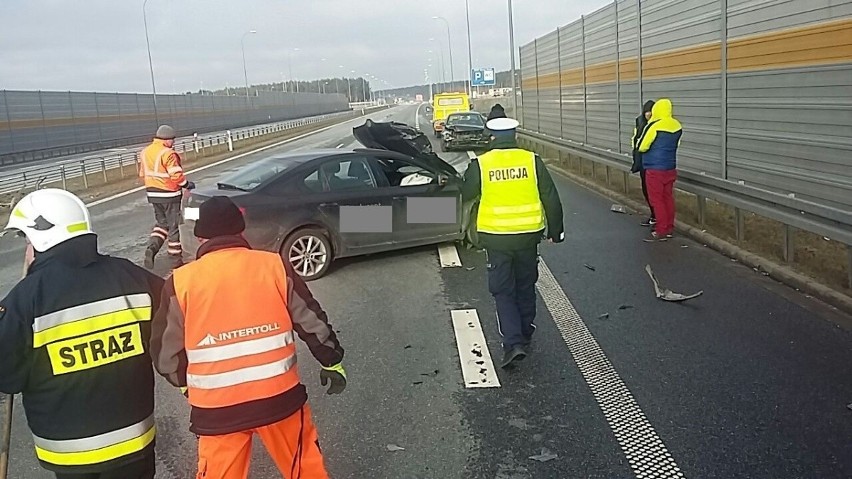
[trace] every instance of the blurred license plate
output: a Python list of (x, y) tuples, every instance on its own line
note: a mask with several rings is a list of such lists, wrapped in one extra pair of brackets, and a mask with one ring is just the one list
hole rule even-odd
[(184, 219), (187, 220), (191, 220), (195, 221), (199, 219), (199, 209), (197, 208), (191, 207), (187, 207), (184, 211)]

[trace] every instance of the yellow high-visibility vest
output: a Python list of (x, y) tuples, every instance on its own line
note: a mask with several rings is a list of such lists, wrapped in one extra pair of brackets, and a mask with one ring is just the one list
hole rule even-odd
[(481, 179), (481, 197), (477, 220), (478, 232), (494, 234), (516, 234), (537, 232), (545, 229), (545, 219), (537, 182), (534, 153), (520, 149), (496, 149), (483, 154), (479, 159)]

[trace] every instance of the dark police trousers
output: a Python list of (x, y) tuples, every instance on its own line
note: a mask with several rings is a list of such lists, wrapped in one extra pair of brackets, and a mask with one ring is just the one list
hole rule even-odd
[(156, 256), (168, 239), (167, 251), (173, 263), (179, 264), (182, 260), (182, 246), (180, 237), (181, 207), (181, 202), (170, 202), (166, 203), (152, 203), (156, 222), (149, 238), (148, 247)]
[(536, 291), (535, 286), (538, 279), (538, 247), (534, 246), (518, 250), (486, 250), (489, 291), (495, 299), (498, 318), (498, 324), (504, 348), (507, 351), (516, 346), (529, 342), (535, 330), (534, 320), (536, 315)]
[(86, 473), (78, 474), (56, 473), (57, 479), (154, 479), (155, 475), (155, 453), (150, 453), (140, 460), (124, 465), (115, 469), (99, 473)]

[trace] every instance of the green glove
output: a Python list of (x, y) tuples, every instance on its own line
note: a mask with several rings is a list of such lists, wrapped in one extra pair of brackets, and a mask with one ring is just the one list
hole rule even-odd
[(328, 367), (323, 367), (320, 373), (321, 385), (326, 386), (330, 380), (331, 386), (327, 389), (327, 394), (339, 394), (346, 388), (346, 373), (341, 363), (336, 364), (336, 365)]

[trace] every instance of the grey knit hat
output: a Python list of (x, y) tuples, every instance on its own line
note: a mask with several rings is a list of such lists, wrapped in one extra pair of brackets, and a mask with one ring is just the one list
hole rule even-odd
[(168, 125), (161, 125), (156, 132), (155, 138), (165, 140), (170, 140), (175, 139), (176, 135), (174, 128)]

